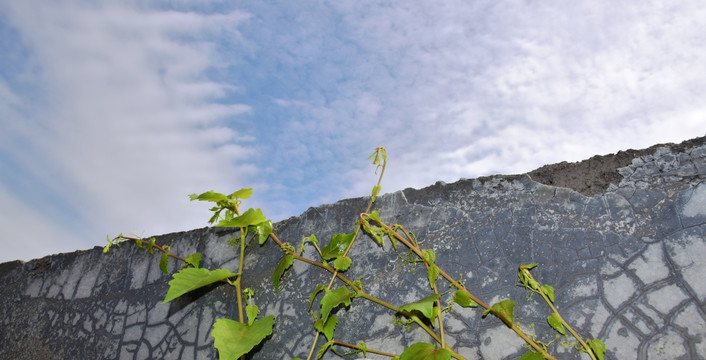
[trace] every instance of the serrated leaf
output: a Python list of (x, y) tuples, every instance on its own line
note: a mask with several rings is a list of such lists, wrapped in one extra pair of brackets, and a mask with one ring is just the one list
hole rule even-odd
[(165, 297), (163, 304), (173, 300), (184, 294), (215, 282), (237, 275), (225, 269), (210, 270), (202, 268), (184, 268), (173, 275), (173, 279), (169, 283), (169, 288)]
[(342, 272), (346, 271), (350, 267), (352, 263), (352, 259), (346, 256), (342, 256), (337, 258), (334, 262), (334, 267), (337, 271)]
[(293, 263), (293, 256), (287, 253), (280, 261), (272, 276), (273, 280), (273, 284), (277, 293), (279, 293), (279, 285), (281, 277), (284, 273)]
[(591, 349), (594, 354), (598, 359), (599, 360), (604, 360), (604, 356), (606, 351), (605, 345), (602, 341), (598, 339), (593, 339), (595, 340), (591, 340), (587, 341)]
[(347, 234), (345, 233), (340, 233), (332, 236), (331, 241), (325, 246), (321, 249), (323, 260), (331, 260), (343, 255), (346, 249), (353, 239), (354, 233)]
[(246, 308), (246, 312), (248, 320), (248, 325), (252, 325), (252, 324), (256, 319), (259, 313), (259, 309), (258, 306), (254, 305), (247, 305)]
[(273, 231), (273, 227), (271, 219), (263, 222), (258, 224), (254, 226), (254, 232), (259, 235), (258, 236), (259, 244), (262, 245), (264, 244), (270, 235)]
[(490, 309), (484, 310), (483, 316), (485, 316), (489, 313), (492, 312), (507, 324), (508, 320), (510, 324), (514, 323), (514, 307), (515, 303), (512, 300), (506, 299), (500, 302), (493, 304)]
[(309, 306), (308, 310), (310, 310), (314, 300), (317, 294), (322, 291), (325, 290), (325, 286), (320, 284), (319, 284), (310, 295), (310, 299)]
[(467, 293), (459, 289), (459, 290), (456, 291), (453, 301), (461, 306), (465, 308), (470, 307), (477, 307), (480, 305), (472, 299)]
[(562, 335), (566, 335), (565, 329), (559, 315), (555, 313), (552, 313), (547, 319), (547, 321), (551, 327)]
[(529, 352), (531, 353), (527, 353), (520, 357), (518, 360), (543, 360), (546, 358), (541, 353), (535, 352)]
[(426, 261), (430, 265), (435, 263), (436, 257), (436, 256), (433, 250), (431, 249), (423, 249), (422, 252), (423, 257)]
[(554, 289), (551, 285), (546, 284), (546, 285), (541, 286), (541, 290), (549, 299), (553, 304), (555, 297), (554, 299), (555, 294)]
[(192, 253), (185, 258), (186, 263), (191, 265), (196, 268), (199, 268), (200, 263), (202, 259), (202, 254), (198, 253)]
[(153, 248), (156, 244), (156, 240), (154, 237), (149, 240), (148, 249), (147, 251), (151, 254), (153, 254)]
[(427, 268), (427, 271), (428, 279), (431, 289), (434, 289), (434, 286), (439, 276), (439, 269), (436, 265), (432, 265)]
[(375, 202), (376, 198), (379, 193), (381, 189), (381, 186), (379, 185), (375, 185), (373, 188), (371, 193), (372, 197), (371, 201), (374, 202)]
[(189, 197), (191, 201), (197, 200), (202, 201), (218, 202), (219, 201), (226, 201), (229, 199), (223, 194), (215, 192), (211, 190), (198, 195), (196, 194), (190, 194)]
[(433, 294), (416, 302), (403, 305), (399, 309), (399, 311), (405, 311), (410, 312), (417, 311), (421, 314), (428, 319), (433, 322), (436, 316), (436, 312), (434, 312), (434, 307), (440, 295), (438, 294)]
[(355, 293), (351, 292), (345, 287), (343, 287), (333, 290), (326, 290), (325, 294), (321, 301), (321, 318), (324, 322), (327, 320), (330, 313), (333, 309), (340, 305), (349, 306), (351, 302), (351, 300), (355, 295)]
[(247, 227), (252, 225), (256, 225), (261, 223), (267, 221), (261, 209), (249, 209), (239, 216), (229, 219), (225, 219), (218, 222), (219, 223), (214, 226), (219, 227)]
[(317, 359), (318, 359), (322, 358), (325, 353), (333, 344), (333, 343), (329, 341), (323, 345), (322, 345), (317, 354)]
[(248, 353), (268, 336), (272, 334), (272, 330), (274, 323), (274, 316), (270, 315), (255, 321), (250, 325), (228, 319), (218, 319), (214, 324), (211, 335), (214, 339), (214, 345), (218, 350), (220, 360), (235, 360)]
[(434, 345), (427, 343), (423, 343), (419, 342), (421, 343), (416, 343), (407, 348), (400, 356), (399, 360), (449, 360), (451, 357), (451, 353), (446, 349), (437, 349)]
[(230, 195), (230, 198), (245, 199), (249, 199), (252, 194), (254, 189), (250, 188), (244, 188), (237, 191)]
[(325, 335), (328, 341), (332, 341), (334, 331), (336, 326), (338, 322), (337, 318), (333, 316), (330, 316), (325, 323), (320, 319), (315, 322), (315, 329)]
[(159, 266), (160, 270), (164, 273), (166, 274), (170, 273), (168, 271), (167, 264), (168, 266), (168, 257), (167, 253), (163, 253), (161, 256)]

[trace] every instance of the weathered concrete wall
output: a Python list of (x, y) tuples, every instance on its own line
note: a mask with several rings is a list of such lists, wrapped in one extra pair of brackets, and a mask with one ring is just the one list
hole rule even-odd
[[(702, 137), (679, 145), (670, 145), (594, 158), (579, 164), (558, 164), (536, 170), (529, 175), (489, 177), (436, 185), (420, 190), (409, 189), (380, 197), (375, 206), (385, 221), (399, 223), (416, 232), (422, 246), (435, 249), (440, 266), (455, 275), (462, 274), (471, 291), (488, 303), (507, 297), (517, 301), (515, 318), (525, 326), (535, 322), (537, 337), (549, 341), (554, 336), (546, 324), (547, 308), (537, 296), (528, 300), (526, 290), (516, 286), (518, 263), (541, 263), (534, 275), (540, 282), (552, 284), (557, 291), (557, 307), (583, 336), (603, 338), (609, 351), (607, 359), (704, 359), (706, 352), (706, 188), (706, 146)], [(123, 246), (104, 256), (99, 248), (30, 261), (0, 264), (0, 359), (217, 359), (210, 332), (214, 320), (220, 317), (236, 318), (234, 293), (228, 285), (206, 287), (169, 304), (161, 305), (170, 278), (158, 269), (158, 258), (139, 251), (133, 246)], [(251, 358), (261, 359), (305, 358), (313, 337), (307, 297), (316, 284), (327, 282), (329, 275), (298, 262), (282, 279), (280, 295), (273, 294), (270, 277), (282, 253), (272, 242), (263, 247), (252, 246), (245, 265), (249, 276), (245, 286), (254, 288), (261, 315), (273, 314), (277, 317), (274, 334)], [(388, 247), (381, 249), (369, 237), (361, 237), (353, 250), (354, 268), (346, 275), (354, 280), (360, 276), (369, 292), (399, 306), (430, 294), (423, 269), (411, 274), (409, 265), (396, 260), (398, 254)], [(470, 359), (514, 359), (523, 353), (522, 342), (495, 317), (481, 318), (481, 310), (456, 308), (446, 319), (446, 331), (458, 352)], [(415, 341), (430, 341), (419, 329), (408, 332), (390, 322), (394, 314), (356, 298), (350, 308), (337, 311), (340, 321), (335, 338), (352, 343), (364, 341), (370, 346), (398, 354)], [(315, 208), (275, 226), (280, 238), (297, 245), (302, 237), (314, 234), (324, 242), (333, 234), (352, 231), (357, 214), (366, 208), (366, 199), (351, 199)], [(230, 230), (208, 228), (158, 237), (158, 243), (172, 243), (176, 253), (203, 252), (206, 267), (237, 269), (236, 252), (225, 243)], [(554, 343), (549, 348), (562, 359), (582, 358)], [(179, 263), (169, 262), (170, 271), (178, 271)]]

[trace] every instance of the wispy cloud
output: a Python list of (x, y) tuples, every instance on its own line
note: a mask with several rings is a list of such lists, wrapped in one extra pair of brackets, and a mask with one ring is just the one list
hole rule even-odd
[[(80, 1), (16, 2), (0, 5), (0, 44), (10, 55), (0, 59), (0, 180), (1, 214), (26, 231), (27, 238), (44, 237), (53, 230), (82, 240), (86, 246), (97, 244), (107, 234), (132, 231), (147, 235), (190, 229), (204, 224), (206, 206), (190, 204), (185, 194), (212, 189), (225, 192), (252, 185), (256, 191), (251, 206), (258, 206), (275, 219), (297, 215), (307, 207), (368, 193), (375, 179), (366, 157), (377, 146), (386, 146), (391, 159), (382, 190), (387, 191), (497, 173), (521, 173), (548, 163), (580, 160), (591, 156), (670, 141), (676, 142), (704, 134), (706, 111), (702, 96), (706, 91), (706, 35), (701, 27), (706, 11), (698, 0), (683, 0), (669, 3), (622, 1), (507, 3), (492, 1), (399, 2), (355, 1), (320, 2), (303, 0), (229, 4), (214, 2), (88, 4)], [(30, 225), (41, 221), (41, 232)], [(73, 242), (68, 249), (83, 247)]]

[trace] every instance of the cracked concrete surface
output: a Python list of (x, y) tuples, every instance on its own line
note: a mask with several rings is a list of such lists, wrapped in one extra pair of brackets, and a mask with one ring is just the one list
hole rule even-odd
[[(600, 338), (607, 344), (607, 359), (706, 359), (706, 182), (706, 147), (703, 137), (676, 145), (665, 145), (603, 157), (593, 157), (582, 164), (555, 164), (524, 175), (498, 176), (435, 185), (420, 190), (408, 189), (377, 198), (376, 208), (387, 223), (399, 223), (416, 233), (422, 246), (435, 249), (438, 264), (449, 273), (463, 276), (464, 282), (479, 298), (490, 303), (509, 297), (516, 301), (515, 319), (542, 340), (549, 342), (555, 336), (546, 323), (547, 308), (537, 296), (529, 298), (517, 284), (516, 268), (521, 263), (540, 263), (533, 273), (540, 282), (555, 286), (557, 309), (586, 338)], [(0, 330), (0, 358), (29, 359), (93, 358), (98, 359), (217, 359), (210, 332), (214, 320), (221, 317), (236, 317), (234, 293), (226, 286), (213, 285), (193, 292), (172, 303), (161, 305), (170, 278), (158, 269), (159, 258), (139, 251), (133, 246), (123, 246), (104, 256), (99, 248), (30, 261), (0, 264), (1, 325)], [(244, 286), (254, 288), (261, 315), (276, 314), (275, 334), (254, 353), (253, 359), (283, 359), (299, 356), (305, 358), (313, 337), (308, 305), (309, 292), (329, 276), (297, 262), (282, 279), (280, 295), (274, 294), (270, 278), (281, 254), (272, 242), (263, 247), (252, 247), (245, 264), (249, 277)], [(369, 237), (361, 237), (353, 251), (354, 267), (347, 275), (353, 279), (361, 278), (367, 291), (397, 305), (417, 300), (429, 294), (425, 271), (395, 259), (405, 251), (379, 248)], [(480, 310), (455, 307), (444, 323), (449, 343), (468, 359), (517, 359), (524, 351), (522, 342), (495, 317), (482, 318)], [(394, 314), (355, 298), (351, 307), (336, 311), (340, 320), (335, 338), (352, 343), (364, 341), (370, 346), (398, 354), (411, 343), (431, 340), (414, 326), (409, 332), (391, 323)], [(275, 226), (280, 238), (297, 245), (302, 237), (314, 234), (323, 242), (339, 232), (352, 232), (356, 215), (366, 207), (366, 199), (350, 199), (310, 209)], [(225, 240), (233, 234), (228, 229), (201, 229), (158, 237), (158, 243), (172, 243), (175, 253), (203, 252), (207, 267), (237, 268), (237, 260)], [(561, 359), (587, 359), (553, 341), (548, 348)], [(176, 272), (181, 265), (170, 261), (170, 271)]]

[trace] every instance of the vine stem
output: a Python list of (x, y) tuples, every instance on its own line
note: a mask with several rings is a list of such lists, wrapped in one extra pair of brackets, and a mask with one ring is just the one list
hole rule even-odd
[[(547, 351), (528, 336), (523, 330), (513, 323), (503, 315), (493, 310), (490, 306), (473, 295), (461, 284), (448, 275), (443, 269), (437, 267), (441, 276), (442, 276), (456, 288), (463, 291), (474, 301), (484, 308), (488, 310), (501, 320), (509, 327), (529, 345), (535, 350), (543, 355), (548, 360), (556, 360), (556, 358), (550, 355)], [(389, 226), (383, 223), (377, 222), (382, 226), (386, 228), (388, 234), (393, 236), (401, 242), (417, 255), (424, 263), (428, 265), (420, 249), (413, 240), (409, 241), (395, 231)], [(407, 237), (411, 239), (407, 231), (400, 225), (394, 225), (395, 227), (399, 227), (405, 233)], [(359, 216), (362, 222), (364, 217), (369, 217), (369, 214), (364, 213)]]

